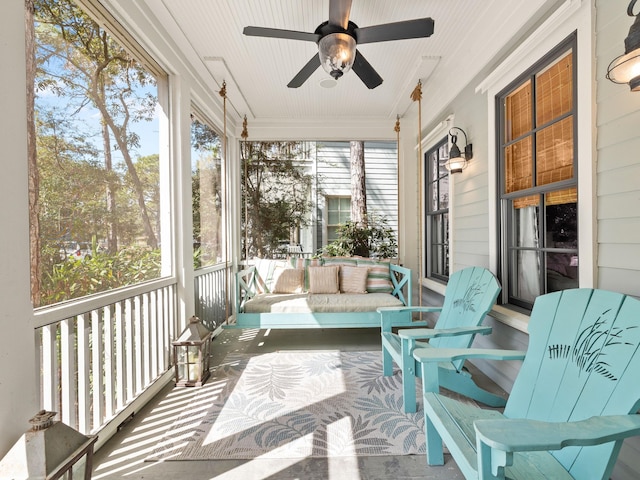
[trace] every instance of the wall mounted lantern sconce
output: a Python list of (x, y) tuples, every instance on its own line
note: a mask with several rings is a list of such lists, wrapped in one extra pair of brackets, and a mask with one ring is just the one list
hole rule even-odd
[(634, 22), (630, 28), (629, 33), (625, 40), (625, 53), (612, 61), (607, 68), (606, 78), (617, 84), (629, 84), (631, 91), (640, 91), (640, 11), (637, 16), (632, 13), (637, 0), (631, 0), (627, 10), (627, 14), (632, 17), (636, 17)]
[[(453, 127), (449, 132), (452, 145), (449, 152), (449, 159), (446, 163), (445, 166), (451, 174), (455, 173), (459, 173), (466, 168), (470, 159), (473, 158), (472, 144), (468, 143), (466, 133), (461, 129), (457, 127)], [(458, 131), (463, 134), (465, 139), (464, 152), (461, 152), (457, 144), (458, 136), (453, 132)]]

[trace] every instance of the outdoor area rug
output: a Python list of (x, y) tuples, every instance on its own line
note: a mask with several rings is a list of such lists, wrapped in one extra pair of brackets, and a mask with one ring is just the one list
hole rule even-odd
[(198, 389), (183, 406), (175, 421), (149, 455), (146, 461), (326, 457), (424, 454), (425, 448), (423, 408), (412, 414), (404, 414), (400, 371), (389, 377), (382, 376), (381, 352), (299, 351), (280, 351), (254, 356), (239, 354), (228, 355), (222, 365), (215, 369), (206, 384)]

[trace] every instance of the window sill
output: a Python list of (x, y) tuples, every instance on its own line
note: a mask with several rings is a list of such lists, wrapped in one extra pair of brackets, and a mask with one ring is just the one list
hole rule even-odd
[[(496, 320), (508, 326), (524, 333), (528, 334), (528, 325), (530, 317), (513, 309), (500, 305), (495, 305), (490, 312), (489, 315)], [(444, 296), (446, 288), (446, 284), (427, 278), (422, 278), (420, 282), (421, 286), (433, 291), (443, 296)]]
[(443, 296), (444, 296), (446, 288), (446, 284), (429, 278), (422, 278), (420, 282), (421, 286), (433, 291)]
[(515, 329), (528, 334), (528, 325), (530, 316), (516, 311), (507, 307), (499, 305), (495, 305), (489, 314), (491, 317), (504, 324)]

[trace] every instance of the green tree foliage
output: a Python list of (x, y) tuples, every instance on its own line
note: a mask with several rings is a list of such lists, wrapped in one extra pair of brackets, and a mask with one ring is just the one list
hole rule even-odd
[[(38, 202), (30, 202), (32, 232), (37, 232), (38, 245), (30, 241), (38, 267), (37, 278), (32, 283), (34, 306), (46, 305), (155, 278), (160, 275), (158, 237), (160, 230), (159, 207), (159, 163), (157, 154), (140, 157), (136, 152), (142, 145), (139, 123), (154, 120), (157, 102), (155, 78), (103, 29), (71, 0), (30, 0), (25, 3), (27, 21), (35, 28), (27, 29), (28, 45), (35, 61), (27, 73), (36, 95), (28, 117), (35, 133), (35, 148), (30, 149), (30, 195), (37, 196)], [(70, 241), (91, 243), (93, 253), (83, 261), (69, 260), (62, 247)]]
[[(48, 109), (53, 102), (42, 101), (52, 94), (60, 100), (55, 102), (56, 108), (48, 112), (51, 121), (62, 122), (62, 118), (74, 120), (74, 128), (93, 126), (97, 131), (82, 132), (102, 148), (102, 158), (95, 157), (106, 171), (112, 170), (111, 154), (116, 150), (125, 164), (138, 209), (137, 221), (143, 229), (146, 243), (152, 247), (157, 247), (157, 238), (145, 199), (144, 185), (139, 177), (133, 152), (140, 147), (140, 136), (133, 127), (135, 123), (152, 120), (157, 101), (155, 94), (155, 79), (132, 56), (71, 0), (34, 0), (37, 71), (35, 77), (36, 89), (41, 100), (36, 102), (36, 110)], [(115, 221), (113, 215), (108, 215), (106, 221)], [(100, 122), (92, 119), (98, 113)]]
[(243, 164), (242, 186), (243, 190), (242, 230), (243, 251), (250, 256), (271, 256), (276, 252), (282, 241), (289, 241), (294, 231), (307, 224), (308, 214), (313, 206), (310, 195), (313, 177), (295, 160), (305, 159), (307, 153), (303, 142), (243, 142), (242, 148)]
[(388, 224), (386, 218), (373, 215), (367, 215), (366, 221), (363, 223), (348, 221), (338, 227), (337, 231), (339, 238), (333, 242), (323, 247), (322, 254), (328, 256), (353, 256), (358, 255), (367, 257), (384, 258), (393, 258), (397, 256), (397, 242), (395, 234), (393, 230)]
[(220, 139), (215, 131), (206, 124), (193, 118), (191, 129), (191, 145), (194, 164), (192, 168), (192, 206), (194, 246), (194, 260), (196, 268), (214, 264), (221, 261), (223, 256), (223, 240), (221, 234), (223, 230), (223, 197), (221, 153), (221, 146)]
[(51, 270), (47, 271), (46, 278), (43, 284), (42, 296), (45, 304), (51, 304), (109, 290), (125, 285), (129, 285), (142, 282), (151, 278), (156, 278), (160, 275), (161, 265), (160, 250), (147, 247), (128, 247), (119, 251), (115, 254), (103, 253), (95, 251), (91, 258), (83, 261), (77, 260), (68, 260), (54, 264)]

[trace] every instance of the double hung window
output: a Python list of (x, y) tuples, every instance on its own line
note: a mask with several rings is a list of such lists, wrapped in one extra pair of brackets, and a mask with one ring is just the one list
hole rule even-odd
[(578, 286), (578, 205), (576, 159), (577, 128), (575, 37), (571, 36), (516, 81), (507, 87), (497, 98), (497, 108), (499, 123), (499, 190), (502, 282), (510, 304), (530, 309), (537, 295)]
[(447, 136), (425, 154), (426, 172), (427, 177), (426, 186), (427, 207), (426, 212), (426, 267), (427, 277), (447, 281), (449, 274), (449, 173), (445, 166), (449, 156), (449, 146)]

